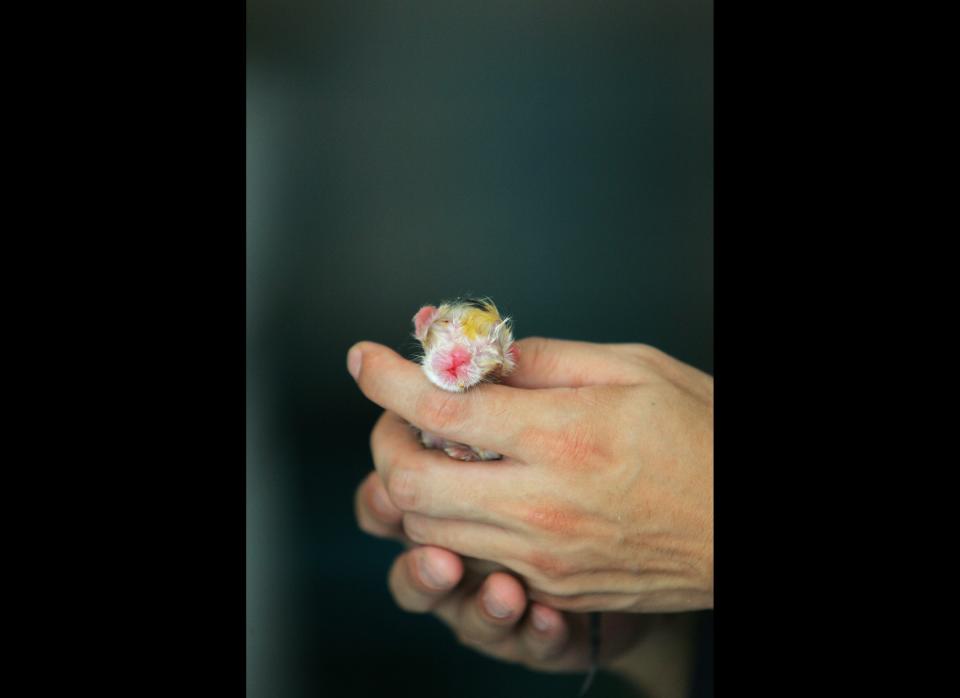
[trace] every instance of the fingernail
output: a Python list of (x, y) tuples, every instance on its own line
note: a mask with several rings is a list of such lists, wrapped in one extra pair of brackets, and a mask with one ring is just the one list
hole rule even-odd
[(531, 620), (535, 629), (541, 632), (546, 632), (553, 626), (552, 619), (546, 616), (544, 612), (540, 609), (535, 607), (531, 613)]
[(444, 590), (449, 587), (450, 582), (444, 570), (438, 569), (428, 561), (426, 555), (419, 555), (418, 560), (418, 570), (422, 581), (429, 587), (436, 590)]
[(349, 350), (347, 360), (348, 371), (354, 380), (358, 380), (361, 368), (362, 360), (362, 351), (356, 346)]
[(489, 590), (484, 593), (483, 602), (485, 608), (489, 614), (496, 618), (501, 619), (511, 616), (511, 609), (507, 606)]

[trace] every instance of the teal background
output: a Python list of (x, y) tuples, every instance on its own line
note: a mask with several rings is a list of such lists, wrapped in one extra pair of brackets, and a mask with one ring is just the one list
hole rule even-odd
[[(713, 12), (712, 2), (307, 2), (248, 0), (246, 45), (247, 281), (247, 648), (248, 696), (381, 695), (454, 696), (575, 696), (582, 677), (543, 675), (495, 662), (458, 646), (438, 620), (399, 612), (388, 595), (384, 576), (399, 546), (363, 535), (354, 525), (353, 490), (372, 466), (366, 439), (379, 410), (362, 398), (345, 370), (345, 352), (353, 342), (368, 338), (409, 353), (411, 318), (420, 305), (469, 292), (492, 296), (515, 321), (516, 334), (647, 343), (713, 373)], [(600, 678), (595, 696), (630, 694), (611, 677)]]

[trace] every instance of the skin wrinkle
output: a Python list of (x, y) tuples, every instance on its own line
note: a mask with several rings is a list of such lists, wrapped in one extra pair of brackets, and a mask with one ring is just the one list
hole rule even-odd
[(420, 489), (417, 485), (414, 473), (406, 469), (394, 469), (386, 485), (388, 493), (394, 505), (402, 510), (406, 511), (415, 509), (420, 501)]
[(572, 389), (585, 388), (598, 385), (629, 385), (643, 380), (642, 372), (625, 355), (611, 350), (604, 345), (562, 340), (546, 340), (542, 338), (525, 338), (518, 343), (522, 348), (518, 370), (506, 379), (506, 383), (525, 388), (551, 388), (564, 387)]
[(573, 589), (569, 591), (560, 590), (550, 591), (534, 587), (530, 592), (530, 598), (547, 606), (570, 611), (585, 611), (600, 607), (610, 610), (639, 611), (647, 611), (657, 608), (651, 601), (661, 604), (666, 603), (661, 599), (668, 599), (671, 610), (683, 610), (684, 606), (692, 599), (702, 600), (706, 594), (699, 586), (692, 584), (679, 584), (671, 578), (651, 575), (641, 585), (629, 584), (610, 590), (605, 589), (583, 593)]
[(574, 419), (560, 428), (545, 428), (537, 426), (528, 426), (523, 428), (518, 436), (517, 443), (522, 443), (527, 452), (542, 454), (541, 462), (553, 463), (562, 468), (575, 471), (591, 470), (610, 459), (611, 455), (606, 439), (595, 437), (595, 428), (579, 420)]
[(508, 420), (512, 412), (512, 406), (504, 394), (503, 387), (493, 382), (489, 382), (478, 386), (472, 390), (466, 393), (467, 401), (475, 402), (482, 401), (483, 408), (485, 412), (495, 417), (500, 421), (504, 421)]
[(712, 395), (710, 379), (708, 375), (692, 367), (677, 361), (665, 353), (649, 345), (634, 345), (624, 344), (615, 346), (622, 348), (626, 354), (639, 361), (646, 373), (652, 377), (660, 376), (675, 387), (688, 393), (699, 400), (708, 400)]
[(363, 490), (369, 507), (383, 519), (392, 519), (396, 514), (395, 508), (393, 507), (385, 490), (379, 487), (374, 487), (372, 480), (368, 480)]
[(626, 611), (632, 608), (636, 598), (634, 594), (614, 593), (602, 593), (566, 596), (547, 593), (535, 590), (530, 593), (530, 599), (559, 610), (578, 612), (587, 612), (600, 609), (608, 611)]
[[(405, 556), (455, 557), (462, 566), (460, 582), (448, 592), (432, 597), (416, 590), (417, 578), (391, 578), (407, 604), (440, 616), (457, 635), (482, 652), (541, 670), (569, 671), (588, 667), (591, 661), (587, 611), (604, 611), (601, 659), (620, 656), (635, 666), (643, 632), (684, 610), (712, 607), (712, 459), (712, 378), (648, 348), (543, 342), (540, 352), (557, 373), (546, 377), (527, 372), (539, 351), (522, 340), (518, 387), (478, 384), (460, 395), (468, 416), (448, 421), (466, 444), (503, 454), (503, 434), (512, 437), (523, 458), (486, 461), (472, 470), (426, 456), (416, 431), (384, 428), (378, 440), (370, 439), (380, 473), (373, 480), (381, 489), (396, 469), (421, 486), (419, 514), (396, 513), (377, 536), (402, 538), (403, 519), (430, 521), (430, 529), (418, 539), (438, 536), (450, 544), (409, 550)], [(364, 363), (360, 384), (367, 396), (391, 396), (391, 405), (380, 405), (415, 423), (419, 385), (403, 379), (398, 358)], [(485, 626), (499, 623), (483, 615), (482, 585), (495, 570), (503, 571), (496, 588), (507, 593), (514, 616), (495, 631)], [(530, 620), (536, 607), (553, 612), (555, 636), (539, 644)], [(379, 519), (366, 492), (358, 495), (359, 520)], [(672, 655), (643, 655), (656, 673), (675, 661)], [(497, 512), (497, 529), (476, 524)], [(369, 345), (364, 350), (388, 358), (390, 350)], [(532, 423), (540, 428), (523, 435), (537, 442), (520, 441), (521, 431)], [(486, 559), (471, 560), (457, 553), (461, 542), (464, 553), (473, 552)], [(497, 449), (479, 444), (495, 437)], [(618, 618), (625, 639), (617, 640)]]
[(549, 504), (541, 503), (535, 503), (522, 507), (519, 518), (526, 526), (535, 531), (542, 531), (555, 536), (568, 536), (583, 528), (587, 519), (586, 515), (577, 511), (568, 503)]
[[(484, 513), (500, 512), (503, 527), (515, 535), (505, 539), (468, 526), (482, 515), (467, 512), (438, 544), (456, 553), (459, 540), (464, 552), (480, 553), (522, 576), (532, 591), (564, 600), (563, 609), (633, 608), (681, 610), (683, 599), (696, 599), (701, 608), (711, 606), (712, 570), (711, 550), (712, 512), (703, 510), (711, 502), (712, 458), (704, 453), (712, 448), (712, 415), (711, 378), (679, 364), (666, 366), (673, 360), (647, 349), (614, 352), (603, 348), (577, 347), (576, 361), (561, 364), (562, 353), (555, 344), (549, 350), (525, 349), (519, 372), (524, 388), (480, 384), (462, 394), (440, 394), (439, 401), (417, 405), (439, 422), (456, 432), (457, 420), (477, 411), (478, 420), (461, 423), (470, 444), (503, 453), (503, 440), (495, 450), (480, 444), (483, 432), (499, 438), (516, 424), (515, 442), (524, 459), (487, 462), (486, 466), (517, 467), (515, 472), (500, 471), (485, 482), (469, 476), (442, 478), (443, 484), (431, 483), (428, 471), (422, 474), (425, 499), (459, 505), (469, 500), (469, 509), (484, 507)], [(615, 384), (579, 385), (593, 361), (609, 375), (619, 374)], [(536, 388), (536, 371), (561, 371), (566, 384)], [(481, 503), (476, 496), (485, 492), (496, 497)], [(438, 531), (449, 519), (435, 519)], [(416, 538), (431, 542), (431, 531)], [(480, 419), (491, 428), (480, 429)]]
[(358, 525), (361, 530), (372, 535), (385, 536), (390, 536), (392, 532), (390, 524), (384, 521), (384, 517), (370, 512), (376, 512), (373, 508), (371, 497), (371, 487), (363, 485), (357, 491), (355, 499), (355, 512)]
[[(506, 401), (502, 399), (501, 394), (495, 389), (491, 390), (486, 388), (496, 384), (490, 383), (485, 385), (479, 385), (464, 394), (467, 400), (474, 403), (481, 400), (485, 412), (500, 420), (506, 421), (510, 414), (510, 408)], [(519, 462), (513, 454), (515, 441), (507, 439), (504, 444), (506, 448), (501, 447), (501, 451), (506, 451), (511, 453), (501, 453), (501, 460), (485, 461), (487, 463), (498, 464), (503, 460), (511, 460)], [(473, 446), (486, 450), (494, 450), (490, 445), (482, 443), (474, 443)]]
[(510, 529), (506, 528), (492, 520), (486, 520), (479, 522), (474, 519), (467, 519), (451, 518), (437, 519), (415, 512), (405, 512), (402, 519), (404, 528), (410, 538), (416, 542), (420, 542), (433, 545), (437, 538), (431, 534), (430, 529), (435, 526), (440, 527), (453, 523), (468, 525), (479, 531), (485, 528), (493, 528), (508, 534), (515, 533)]
[[(470, 518), (447, 517), (434, 519), (439, 525), (447, 521), (461, 521), (466, 524), (473, 523), (496, 526), (506, 532), (515, 533), (521, 528), (515, 520), (516, 502), (508, 497), (498, 496), (484, 496), (482, 486), (470, 493), (471, 509)], [(517, 476), (508, 469), (519, 467), (516, 462), (505, 459), (496, 461), (470, 462), (457, 463), (455, 467), (461, 477), (460, 482), (477, 482), (481, 484), (488, 478), (512, 478)], [(463, 496), (455, 489), (456, 482), (449, 487), (436, 492), (432, 496), (450, 499)], [(493, 468), (504, 469), (503, 473), (490, 472)], [(429, 481), (429, 471), (426, 476)]]
[(545, 586), (551, 587), (544, 590), (558, 596), (583, 594), (583, 588), (589, 588), (599, 593), (642, 593), (648, 589), (657, 589), (656, 579), (669, 586), (679, 577), (691, 580), (690, 589), (701, 589), (702, 583), (697, 578), (696, 569), (689, 566), (679, 558), (669, 561), (653, 556), (640, 562), (634, 567), (614, 561), (605, 562), (598, 559), (594, 562), (585, 564), (579, 569), (563, 560), (577, 557), (576, 551), (564, 549), (555, 553), (533, 552), (524, 561), (511, 561), (510, 567), (527, 578), (548, 580)]
[(537, 571), (538, 575), (544, 576), (548, 579), (553, 580), (559, 580), (573, 575), (577, 571), (571, 563), (567, 562), (565, 558), (551, 553), (536, 551), (529, 555), (529, 564)]
[[(642, 554), (634, 573), (640, 576), (651, 574), (667, 575), (675, 580), (681, 578), (702, 586), (704, 585), (700, 563), (703, 552), (695, 542), (687, 542), (668, 534), (646, 534), (642, 539), (634, 542), (630, 547), (633, 555)], [(666, 537), (667, 541), (661, 542)]]
[(443, 391), (425, 391), (419, 398), (415, 410), (420, 422), (419, 427), (427, 430), (445, 435), (453, 431), (469, 418), (469, 405), (460, 394)]
[(544, 351), (546, 343), (543, 337), (531, 337), (524, 340), (525, 344), (532, 345), (533, 352), (529, 348), (524, 352), (522, 365), (525, 372), (535, 375), (550, 375), (556, 372), (557, 364), (559, 358), (556, 354), (552, 354), (548, 351)]
[[(676, 524), (669, 526), (662, 526), (660, 530), (650, 530), (636, 529), (632, 532), (622, 532), (615, 547), (629, 551), (623, 556), (624, 562), (623, 569), (630, 570), (639, 575), (650, 573), (676, 574), (695, 579), (699, 576), (698, 564), (690, 559), (699, 561), (702, 557), (702, 546), (676, 537)], [(670, 503), (667, 508), (681, 509), (681, 501), (667, 491), (659, 494), (659, 498)], [(686, 511), (678, 514), (675, 518), (688, 521), (692, 520), (702, 525), (706, 525), (696, 511)], [(644, 558), (659, 559), (659, 564), (653, 568)], [(647, 517), (640, 516), (640, 521)]]
[[(616, 535), (618, 522), (615, 517), (606, 517), (604, 529), (595, 531), (589, 538), (593, 540), (618, 539), (617, 548), (633, 549), (625, 558), (636, 560), (638, 555), (645, 552), (648, 557), (653, 552), (655, 561), (660, 556), (660, 563), (655, 568), (642, 561), (632, 564), (626, 564), (619, 568), (604, 568), (594, 565), (591, 571), (575, 575), (576, 570), (562, 560), (570, 558), (582, 559), (583, 555), (570, 550), (564, 550), (560, 553), (534, 553), (529, 560), (530, 566), (535, 570), (534, 574), (555, 580), (570, 574), (573, 591), (581, 589), (585, 581), (592, 578), (602, 579), (604, 574), (592, 574), (604, 569), (607, 573), (632, 573), (644, 580), (649, 588), (648, 579), (656, 575), (671, 576), (696, 577), (696, 565), (686, 561), (691, 556), (690, 546), (672, 538), (660, 543), (661, 534), (638, 532), (636, 536)], [(542, 505), (534, 508), (526, 514), (525, 520), (538, 528), (569, 538), (576, 528), (570, 523), (574, 518), (564, 513), (563, 508)], [(585, 516), (578, 516), (577, 523), (582, 529)], [(583, 539), (587, 535), (581, 529), (578, 537)], [(624, 592), (624, 584), (618, 584), (617, 589)]]

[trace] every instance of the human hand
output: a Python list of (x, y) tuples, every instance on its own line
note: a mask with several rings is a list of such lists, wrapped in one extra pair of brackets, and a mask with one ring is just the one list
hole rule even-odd
[[(414, 546), (402, 533), (403, 512), (393, 506), (377, 473), (373, 471), (358, 488), (355, 500), (355, 511), (361, 529), (375, 536), (398, 540), (412, 547), (396, 558), (389, 572), (389, 588), (397, 604), (405, 610), (417, 613), (431, 612), (449, 626), (461, 643), (491, 657), (522, 664), (532, 669), (551, 672), (584, 671), (591, 665), (588, 618), (585, 614), (562, 613), (539, 603), (529, 602), (522, 584), (513, 576), (503, 571), (493, 571), (484, 561), (464, 559), (447, 550), (430, 546)], [(600, 661), (607, 663), (634, 651), (651, 631), (662, 635), (664, 627), (674, 619), (634, 614), (604, 613)], [(635, 668), (637, 661), (628, 661), (625, 665)]]
[[(481, 385), (464, 394), (447, 393), (430, 385), (418, 366), (380, 345), (364, 341), (352, 348), (347, 362), (365, 396), (386, 409), (370, 437), (374, 461), (393, 505), (402, 511), (402, 528), (411, 541), (498, 563), (520, 575), (532, 600), (560, 610), (681, 611), (713, 607), (712, 498), (713, 378), (650, 347), (632, 344), (604, 345), (534, 338), (521, 341), (519, 368), (501, 385)], [(438, 451), (424, 450), (404, 420), (443, 437), (503, 454), (501, 462), (459, 463)]]

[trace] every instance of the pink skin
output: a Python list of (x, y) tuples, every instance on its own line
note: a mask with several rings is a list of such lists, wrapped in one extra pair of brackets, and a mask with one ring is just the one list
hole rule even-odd
[[(363, 356), (357, 384), (367, 397), (387, 410), (371, 438), (374, 460), (394, 505), (404, 512), (404, 531), (411, 540), (506, 566), (524, 579), (529, 598), (562, 611), (682, 612), (713, 607), (713, 378), (651, 347), (634, 344), (606, 345), (532, 338), (522, 342), (523, 362), (501, 385), (485, 384), (467, 394), (443, 394), (427, 381), (420, 368), (380, 345), (362, 341), (351, 350)], [(408, 425), (414, 424), (445, 440), (482, 447), (505, 456), (496, 466), (457, 463), (435, 451), (425, 450)]]
[[(446, 391), (460, 393), (484, 381), (496, 380), (513, 369), (519, 356), (508, 327), (499, 326), (492, 328), (487, 336), (475, 337), (466, 335), (459, 307), (446, 305), (439, 308), (429, 305), (420, 308), (413, 318), (414, 336), (424, 346), (425, 354), (422, 359), (424, 372), (433, 384)], [(501, 458), (497, 453), (448, 440), (424, 431), (420, 437), (424, 447), (444, 450), (448, 456), (463, 461), (494, 460)]]
[(463, 306), (454, 305), (424, 306), (413, 316), (414, 335), (424, 348), (422, 363), (425, 374), (435, 386), (451, 392), (462, 392), (484, 381), (495, 380), (510, 373), (516, 364), (518, 354), (513, 345), (508, 319), (489, 329), (487, 335), (475, 336), (471, 331), (469, 337), (463, 323)]
[[(589, 634), (586, 614), (564, 613), (549, 606), (529, 599), (523, 585), (515, 576), (496, 566), (476, 560), (465, 559), (448, 550), (432, 546), (415, 546), (403, 532), (403, 511), (394, 507), (378, 474), (374, 472), (367, 477), (357, 490), (355, 498), (355, 514), (360, 528), (373, 536), (401, 541), (407, 548), (394, 562), (388, 576), (388, 587), (396, 603), (404, 610), (415, 613), (432, 613), (451, 628), (461, 640), (486, 655), (544, 671), (563, 672), (586, 670), (590, 663)], [(669, 659), (656, 649), (658, 645), (667, 646), (665, 632), (679, 618), (678, 614), (667, 616), (609, 613), (603, 619), (602, 658), (606, 664), (618, 657), (629, 666), (640, 664), (655, 674), (662, 674), (664, 661)], [(629, 674), (614, 665), (609, 668), (630, 680)], [(673, 693), (656, 693), (650, 695), (669, 696)]]
[[(641, 509), (641, 521), (624, 521), (623, 533), (642, 528), (647, 517), (655, 520), (653, 543), (673, 540), (686, 523), (670, 513), (682, 514), (680, 495), (698, 489), (695, 482), (670, 486), (693, 452), (713, 443), (692, 430), (691, 400), (705, 400), (712, 421), (712, 379), (652, 349), (638, 345), (600, 345), (529, 338), (524, 344), (525, 364), (502, 385), (484, 385), (470, 395), (441, 395), (418, 368), (386, 348), (366, 341), (351, 348), (347, 366), (366, 396), (387, 409), (370, 436), (373, 459), (382, 472), (372, 472), (357, 491), (356, 513), (361, 529), (373, 535), (401, 540), (408, 548), (390, 569), (389, 588), (399, 606), (411, 612), (432, 612), (450, 626), (461, 641), (488, 655), (546, 671), (579, 671), (590, 665), (586, 610), (604, 610), (612, 596), (610, 589), (597, 589), (601, 597), (591, 599), (593, 578), (605, 578), (618, 557), (605, 550), (620, 539), (610, 524)], [(686, 695), (693, 657), (691, 616), (671, 603), (667, 614), (648, 613), (662, 604), (643, 604), (644, 613), (605, 612), (600, 660), (649, 695), (664, 698)], [(499, 466), (452, 464), (443, 455), (424, 450), (410, 431), (409, 423), (421, 423), (465, 441), (507, 447), (533, 440), (532, 452)], [(642, 506), (633, 506), (622, 466), (611, 482), (606, 476), (608, 456), (616, 456), (617, 439), (600, 439), (609, 421), (615, 434), (644, 433), (613, 461), (626, 467), (638, 451), (645, 471), (656, 475), (643, 488)], [(644, 562), (649, 552), (641, 540), (629, 550), (627, 572), (640, 566), (654, 572), (666, 565)], [(496, 536), (513, 514), (522, 521), (505, 540)], [(623, 421), (623, 412), (648, 405), (671, 408), (647, 411)], [(578, 477), (588, 456), (595, 463), (586, 479)], [(611, 492), (616, 492), (622, 504), (611, 517)], [(703, 524), (712, 550), (712, 517)], [(679, 432), (684, 446), (679, 452), (670, 435)], [(672, 493), (667, 502), (657, 500), (660, 490)], [(601, 518), (592, 511), (599, 491)], [(712, 488), (712, 456), (705, 486)], [(531, 537), (530, 544), (512, 551), (510, 547)], [(591, 553), (590, 560), (577, 559), (584, 550)], [(522, 570), (503, 569), (520, 561)], [(572, 411), (579, 417), (572, 426), (568, 418)], [(651, 452), (644, 449), (649, 442), (659, 447)], [(481, 562), (501, 557), (503, 564)], [(618, 601), (610, 610), (625, 609)], [(480, 550), (487, 540), (494, 548)], [(590, 579), (579, 579), (585, 569)]]
[(433, 322), (437, 315), (438, 309), (433, 306), (423, 306), (417, 313), (414, 318), (415, 332), (415, 336), (419, 341), (423, 341), (430, 326)]
[(461, 381), (468, 381), (470, 364), (473, 359), (471, 352), (461, 345), (455, 345), (447, 352), (438, 352), (433, 358), (433, 367), (436, 373), (446, 378), (454, 385)]

